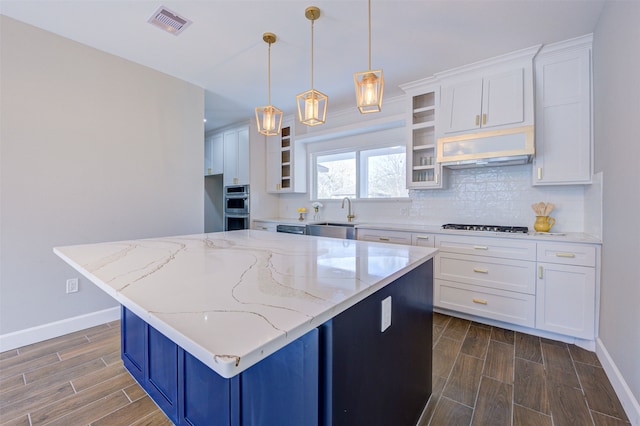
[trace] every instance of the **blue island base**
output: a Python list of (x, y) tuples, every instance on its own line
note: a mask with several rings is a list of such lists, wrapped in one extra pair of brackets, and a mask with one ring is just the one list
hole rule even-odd
[[(432, 298), (432, 259), (357, 304), (231, 379), (223, 378), (123, 306), (122, 311), (122, 358), (126, 368), (156, 403), (175, 424), (199, 426), (284, 426), (317, 425), (328, 426), (349, 425), (414, 426), (431, 394)], [(381, 332), (381, 301), (390, 296), (392, 300), (391, 327)]]

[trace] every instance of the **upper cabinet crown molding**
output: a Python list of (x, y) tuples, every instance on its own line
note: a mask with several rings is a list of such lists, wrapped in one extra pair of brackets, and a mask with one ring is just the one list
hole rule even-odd
[(519, 50), (470, 64), (433, 74), (435, 78), (441, 81), (449, 80), (462, 79), (468, 78), (469, 74), (475, 72), (482, 74), (491, 69), (500, 69), (506, 66), (511, 68), (512, 64), (518, 62), (531, 63), (536, 55), (540, 50), (543, 45), (538, 45), (528, 48)]

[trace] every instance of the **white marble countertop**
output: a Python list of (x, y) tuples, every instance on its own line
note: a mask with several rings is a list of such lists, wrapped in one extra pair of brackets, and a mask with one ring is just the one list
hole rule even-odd
[[(426, 225), (411, 223), (393, 223), (359, 222), (353, 222), (355, 228), (389, 230), (408, 232), (419, 232), (423, 233), (476, 236), (523, 239), (529, 240), (563, 242), (602, 244), (601, 239), (590, 234), (577, 232), (543, 233), (536, 232), (531, 228), (527, 234), (498, 232), (476, 231), (444, 230), (441, 226), (435, 225)], [(253, 220), (280, 224), (295, 224), (302, 225), (327, 222), (327, 220), (315, 221), (311, 220), (297, 221), (293, 219), (281, 218), (266, 218)], [(328, 222), (341, 223), (347, 223), (344, 221), (336, 220), (338, 221), (328, 220)]]
[(81, 245), (54, 248), (55, 253), (123, 305), (225, 378), (232, 377), (357, 303), (434, 256), (436, 249), (250, 230), (238, 231)]

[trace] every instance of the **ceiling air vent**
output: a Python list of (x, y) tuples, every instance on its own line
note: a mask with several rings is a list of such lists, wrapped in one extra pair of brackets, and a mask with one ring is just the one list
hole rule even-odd
[(162, 6), (149, 18), (148, 22), (172, 34), (177, 35), (186, 29), (186, 28), (193, 22), (176, 14), (163, 6)]

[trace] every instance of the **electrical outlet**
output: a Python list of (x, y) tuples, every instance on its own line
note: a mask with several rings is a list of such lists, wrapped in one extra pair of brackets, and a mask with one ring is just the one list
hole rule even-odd
[(70, 278), (72, 279), (67, 279), (66, 284), (66, 293), (73, 293), (78, 292), (78, 278)]
[(392, 300), (391, 296), (389, 296), (383, 300), (382, 299), (381, 306), (381, 333), (391, 326), (391, 320)]

